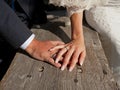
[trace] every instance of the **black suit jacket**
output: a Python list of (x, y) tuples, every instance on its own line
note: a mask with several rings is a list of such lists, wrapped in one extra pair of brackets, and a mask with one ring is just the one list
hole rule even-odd
[(1, 36), (15, 48), (19, 48), (32, 34), (32, 33), (21, 21), (17, 16), (14, 11), (10, 8), (4, 0), (0, 0), (0, 36)]
[[(44, 12), (45, 14), (45, 6), (43, 0), (16, 0), (19, 4), (21, 7), (29, 17), (30, 18), (34, 18), (32, 16), (36, 15), (35, 14), (39, 15), (40, 18), (43, 14), (45, 16)], [(37, 19), (39, 19), (38, 17)]]

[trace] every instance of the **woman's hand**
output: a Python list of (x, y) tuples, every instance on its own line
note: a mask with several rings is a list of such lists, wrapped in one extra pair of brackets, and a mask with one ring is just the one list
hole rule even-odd
[(69, 64), (70, 66), (69, 67), (69, 71), (72, 71), (76, 64), (79, 63), (81, 66), (83, 64), (86, 54), (85, 44), (84, 43), (84, 39), (82, 38), (77, 39), (73, 40), (69, 43), (64, 45), (60, 45), (53, 47), (55, 48), (50, 49), (50, 51), (58, 50), (61, 49), (57, 55), (56, 58), (55, 62), (58, 63), (60, 62), (58, 61), (61, 61), (62, 56), (63, 58), (63, 59), (62, 63), (63, 61), (62, 65), (61, 70), (64, 70)]
[(59, 51), (55, 50), (52, 52), (48, 50), (50, 49), (56, 46), (56, 45), (60, 45), (65, 44), (63, 42), (59, 41), (41, 41), (34, 39), (26, 49), (25, 51), (29, 53), (30, 55), (36, 59), (44, 61), (49, 63), (59, 68), (61, 67), (61, 64), (59, 63), (55, 63), (53, 57), (53, 55), (57, 52)]
[(70, 43), (63, 45), (61, 45), (57, 46), (50, 50), (51, 51), (57, 50), (61, 49), (57, 55), (55, 62), (58, 63), (59, 63), (59, 62), (63, 56), (63, 61), (62, 65), (61, 70), (64, 70), (69, 64), (69, 71), (72, 71), (76, 64), (79, 63), (81, 66), (83, 63), (86, 55), (86, 51), (84, 41), (83, 31), (82, 22), (83, 12), (79, 13), (75, 13), (70, 17), (71, 23), (71, 35), (72, 41)]

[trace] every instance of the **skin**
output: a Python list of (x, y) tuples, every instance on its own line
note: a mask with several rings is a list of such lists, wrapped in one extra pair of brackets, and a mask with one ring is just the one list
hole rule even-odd
[(71, 22), (71, 30), (72, 28), (71, 32), (72, 30), (71, 42), (68, 43), (63, 45), (59, 45), (51, 49), (50, 50), (50, 51), (54, 51), (60, 49), (59, 53), (57, 55), (55, 62), (58, 63), (59, 63), (60, 59), (60, 58), (64, 56), (63, 61), (61, 68), (61, 70), (64, 70), (69, 64), (69, 71), (72, 71), (77, 63), (80, 63), (78, 64), (82, 65), (85, 59), (86, 53), (85, 45), (84, 42), (83, 29), (82, 25), (83, 13), (81, 12), (82, 13), (77, 13), (73, 14), (70, 18)]
[(38, 60), (40, 60), (46, 62), (47, 62), (58, 68), (62, 67), (61, 66), (61, 64), (59, 63), (55, 63), (53, 57), (52, 59), (52, 55), (54, 55), (57, 51), (58, 50), (51, 51), (53, 52), (49, 51), (49, 50), (54, 47), (58, 45), (63, 45), (64, 43), (60, 41), (40, 41), (36, 39), (32, 40), (32, 41), (25, 50), (28, 54), (29, 54), (34, 58)]
[[(63, 70), (69, 65), (69, 71), (72, 71), (78, 62), (80, 66), (81, 65), (82, 65), (85, 59), (86, 53), (86, 51), (84, 41), (83, 30), (82, 23), (83, 13), (77, 13), (73, 14), (70, 18), (71, 22), (71, 30), (72, 28), (71, 32), (72, 34), (71, 38), (71, 42), (70, 42), (66, 44), (62, 43), (64, 42), (58, 41), (41, 41), (34, 39), (30, 44), (25, 50), (27, 52), (33, 57), (36, 59), (47, 62), (53, 65), (58, 68), (62, 68), (60, 69)], [(55, 60), (51, 57), (55, 54), (56, 54), (55, 59)], [(62, 64), (59, 62), (62, 61)]]

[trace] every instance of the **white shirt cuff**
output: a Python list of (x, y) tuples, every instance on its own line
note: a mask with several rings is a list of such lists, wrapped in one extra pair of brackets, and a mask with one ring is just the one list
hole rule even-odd
[(35, 37), (35, 35), (33, 34), (19, 47), (24, 50), (27, 48), (27, 47), (32, 41)]

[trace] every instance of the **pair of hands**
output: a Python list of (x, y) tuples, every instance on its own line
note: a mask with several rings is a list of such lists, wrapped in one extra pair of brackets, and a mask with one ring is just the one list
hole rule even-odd
[[(83, 63), (86, 55), (85, 44), (84, 46), (84, 41), (81, 39), (72, 40), (70, 43), (64, 44), (63, 42), (59, 41), (39, 41), (35, 39), (34, 39), (30, 45), (26, 48), (26, 51), (33, 57), (39, 60), (41, 60), (49, 63), (53, 65), (58, 68), (62, 68), (60, 69), (63, 70), (69, 65), (69, 71), (72, 71), (76, 64), (79, 63), (81, 66)], [(61, 62), (63, 63), (60, 63)]]

